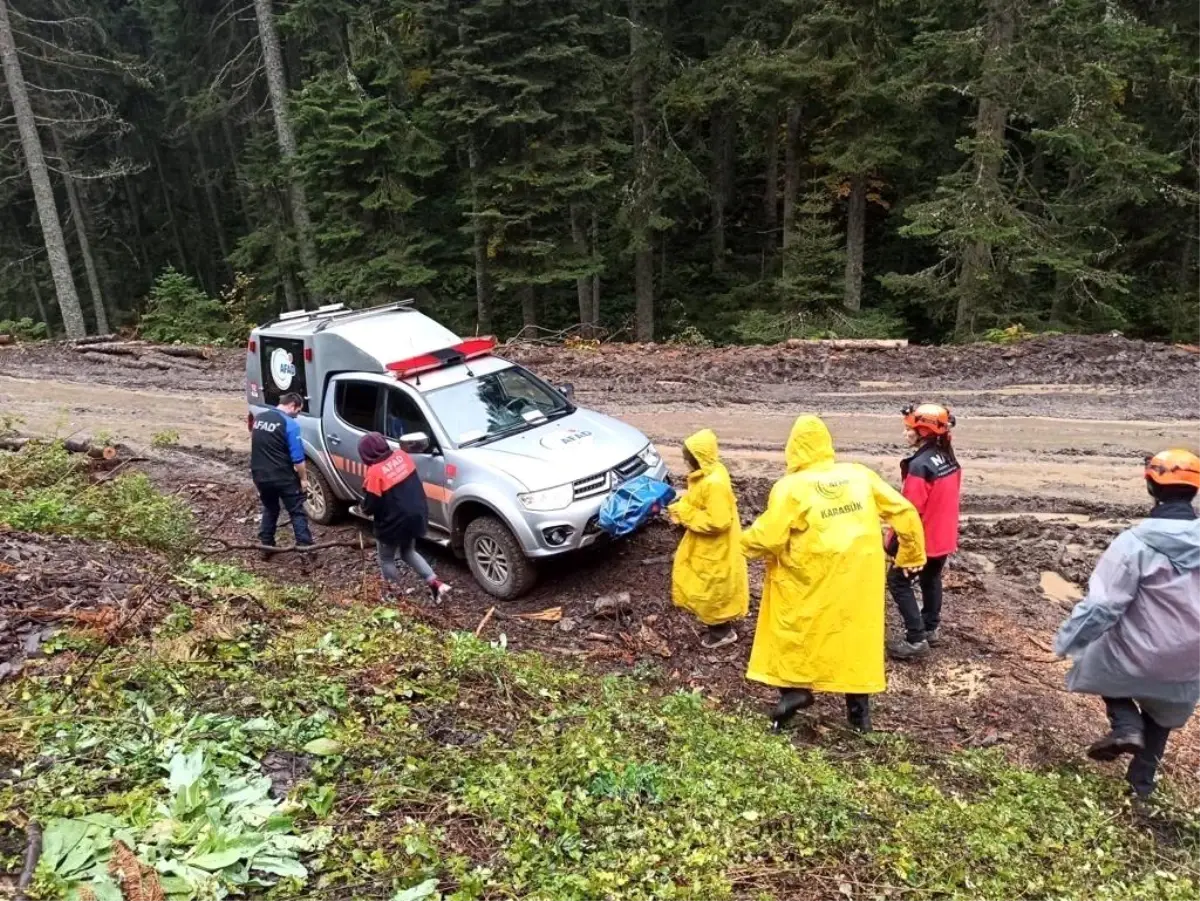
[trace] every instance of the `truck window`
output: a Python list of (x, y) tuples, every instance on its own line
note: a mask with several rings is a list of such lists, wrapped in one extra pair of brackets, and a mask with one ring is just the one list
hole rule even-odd
[(338, 383), (336, 398), (336, 414), (347, 424), (364, 432), (376, 431), (376, 420), (380, 386), (375, 383), (343, 381)]
[(417, 432), (424, 432), (432, 442), (433, 436), (426, 418), (414, 401), (400, 390), (392, 389), (387, 391), (387, 406), (385, 422), (385, 433), (388, 438), (399, 439), (402, 435)]

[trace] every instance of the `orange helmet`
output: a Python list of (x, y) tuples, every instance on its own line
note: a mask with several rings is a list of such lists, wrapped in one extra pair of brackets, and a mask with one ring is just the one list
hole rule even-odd
[(1145, 477), (1159, 485), (1182, 485), (1200, 489), (1200, 456), (1183, 449), (1168, 449), (1146, 459)]
[(922, 404), (916, 406), (910, 405), (901, 411), (904, 416), (904, 423), (906, 427), (915, 431), (919, 434), (929, 436), (940, 436), (947, 435), (956, 423), (955, 418), (948, 408), (935, 404)]

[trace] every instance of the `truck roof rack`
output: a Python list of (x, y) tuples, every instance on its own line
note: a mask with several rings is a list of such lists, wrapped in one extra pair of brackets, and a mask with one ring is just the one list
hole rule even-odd
[(414, 302), (412, 298), (390, 302), (372, 307), (361, 309), (351, 309), (346, 307), (344, 303), (334, 303), (320, 306), (315, 310), (297, 310), (284, 313), (261, 325), (260, 328), (267, 328), (274, 325), (318, 321), (317, 330), (321, 330), (334, 320), (342, 321), (346, 319), (411, 308)]

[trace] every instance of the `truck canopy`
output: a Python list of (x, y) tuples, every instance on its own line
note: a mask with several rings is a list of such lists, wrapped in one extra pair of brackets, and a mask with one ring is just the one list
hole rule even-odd
[(306, 396), (308, 411), (320, 410), (323, 400), (323, 391), (329, 376), (342, 372), (387, 373), (389, 364), (439, 351), (459, 343), (461, 339), (448, 329), (411, 307), (411, 300), (365, 310), (349, 310), (339, 304), (312, 311), (298, 311), (253, 329), (248, 347), (247, 371), (249, 398), (252, 403), (276, 404), (283, 393), (294, 391)]

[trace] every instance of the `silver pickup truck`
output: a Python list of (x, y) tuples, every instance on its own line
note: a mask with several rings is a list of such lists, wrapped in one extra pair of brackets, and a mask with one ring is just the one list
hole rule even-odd
[(495, 356), (493, 338), (463, 339), (417, 311), (406, 301), (365, 310), (349, 310), (339, 304), (290, 313), (252, 330), (247, 346), (245, 383), (250, 420), (286, 392), (300, 393), (307, 401), (299, 419), (310, 470), (309, 514), (316, 523), (329, 524), (361, 499), (365, 468), (356, 451), (360, 436), (375, 430), (413, 453), (429, 503), (429, 538), (463, 555), (480, 586), (499, 599), (516, 599), (536, 581), (535, 560), (584, 548), (601, 538), (597, 516), (604, 499), (623, 481), (644, 473), (666, 479), (666, 466), (655, 448), (640, 431), (609, 417), (575, 406), (570, 388), (555, 389), (523, 367)]

